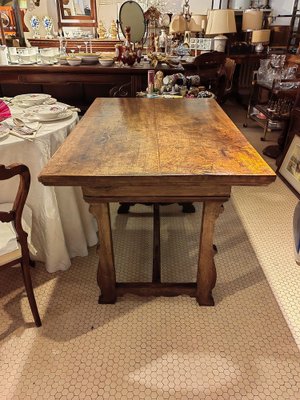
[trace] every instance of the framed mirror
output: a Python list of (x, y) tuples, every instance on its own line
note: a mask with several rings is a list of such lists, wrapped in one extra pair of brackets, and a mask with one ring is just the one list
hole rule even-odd
[(97, 26), (96, 4), (96, 0), (57, 0), (57, 5), (59, 21), (59, 28), (63, 27), (79, 26), (93, 27)]
[(119, 25), (121, 29), (123, 35), (126, 36), (126, 30), (125, 32), (127, 26), (131, 28), (131, 39), (132, 43), (143, 42), (146, 30), (146, 21), (144, 17), (144, 13), (140, 5), (136, 2), (132, 0), (128, 0), (122, 4), (119, 14)]

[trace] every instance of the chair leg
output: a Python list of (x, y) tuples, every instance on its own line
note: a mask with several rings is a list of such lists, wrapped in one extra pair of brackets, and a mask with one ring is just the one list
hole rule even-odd
[(194, 205), (191, 203), (180, 203), (178, 204), (182, 206), (182, 212), (185, 213), (195, 213), (196, 210), (195, 209)]
[(25, 287), (29, 302), (36, 326), (39, 327), (42, 325), (39, 314), (34, 294), (32, 284), (29, 267), (29, 263), (23, 262), (21, 264), (24, 282)]

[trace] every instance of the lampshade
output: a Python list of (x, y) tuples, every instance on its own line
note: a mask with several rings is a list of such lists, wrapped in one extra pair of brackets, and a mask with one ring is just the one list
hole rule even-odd
[(187, 29), (187, 22), (183, 15), (174, 15), (172, 18), (172, 19), (169, 26), (169, 32), (172, 33), (184, 33)]
[(217, 34), (231, 33), (236, 32), (236, 26), (234, 10), (224, 9), (216, 10), (211, 10), (208, 15), (208, 19), (206, 31), (206, 34), (214, 34), (219, 35)]
[(205, 15), (193, 14), (189, 23), (189, 30), (192, 32), (200, 32), (205, 29), (207, 22), (207, 16)]
[(253, 31), (252, 35), (252, 39), (251, 41), (253, 44), (258, 43), (269, 43), (270, 39), (270, 31), (269, 29), (266, 29), (262, 30), (257, 30)]
[(259, 10), (249, 9), (250, 10), (245, 10), (243, 14), (242, 25), (242, 30), (245, 31), (250, 31), (259, 30), (262, 28), (263, 18), (263, 12)]

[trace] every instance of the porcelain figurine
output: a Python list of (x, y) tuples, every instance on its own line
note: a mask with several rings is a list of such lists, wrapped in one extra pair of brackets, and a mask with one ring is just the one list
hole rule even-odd
[(101, 39), (105, 39), (106, 35), (107, 34), (106, 29), (102, 21), (100, 20), (98, 25), (97, 32), (100, 40)]
[(113, 39), (117, 39), (117, 28), (115, 20), (112, 20), (110, 29), (109, 34), (110, 32), (110, 38)]
[(157, 71), (155, 75), (154, 82), (154, 89), (158, 91), (161, 91), (161, 89), (163, 85), (163, 81), (164, 75), (162, 71)]

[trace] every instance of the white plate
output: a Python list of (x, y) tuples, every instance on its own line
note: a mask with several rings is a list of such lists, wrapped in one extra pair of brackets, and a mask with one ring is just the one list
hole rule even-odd
[(73, 115), (73, 111), (71, 110), (65, 110), (57, 116), (54, 116), (56, 117), (50, 119), (48, 118), (46, 119), (40, 116), (32, 114), (25, 112), (23, 116), (25, 118), (29, 120), (29, 121), (48, 122), (54, 122), (69, 118)]
[(8, 137), (10, 130), (8, 126), (5, 126), (0, 123), (0, 140), (2, 140), (6, 138), (7, 137)]
[(49, 120), (53, 119), (63, 112), (66, 111), (67, 107), (56, 104), (52, 105), (42, 104), (43, 105), (38, 105), (32, 106), (27, 108), (26, 113), (31, 114), (37, 115), (40, 118), (49, 119)]
[(51, 98), (51, 95), (42, 93), (27, 93), (29, 94), (24, 94), (15, 96), (14, 99), (15, 101), (26, 102), (30, 103), (32, 105), (42, 104), (45, 101), (50, 98)]
[[(14, 106), (22, 108), (34, 107), (38, 107), (37, 106), (32, 104), (32, 102), (24, 102), (26, 101), (15, 100), (13, 97), (11, 100), (11, 104)], [(52, 105), (57, 103), (57, 99), (53, 98), (48, 98), (40, 105)]]

